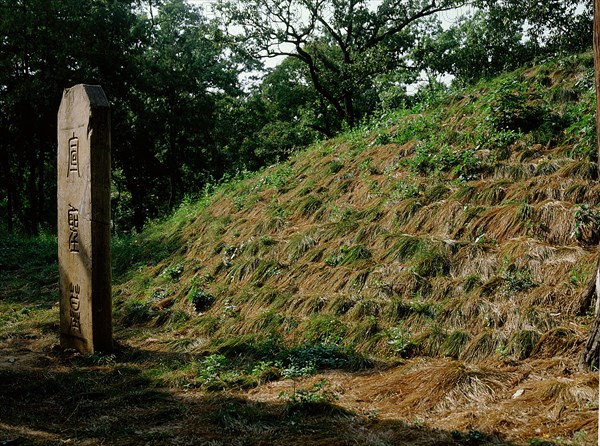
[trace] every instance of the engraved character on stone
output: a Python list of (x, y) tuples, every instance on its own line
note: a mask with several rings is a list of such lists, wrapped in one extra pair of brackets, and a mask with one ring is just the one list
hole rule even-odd
[(75, 311), (79, 311), (80, 303), (79, 296), (80, 290), (80, 286), (78, 285), (71, 285), (70, 290), (71, 291), (70, 296), (70, 304), (71, 308)]
[(69, 168), (67, 172), (67, 176), (69, 176), (71, 172), (76, 172), (79, 178), (80, 174), (79, 169), (79, 140), (73, 132), (73, 137), (69, 141)]
[(71, 310), (71, 330), (74, 331), (81, 332), (80, 319), (80, 314)]
[(81, 332), (80, 319), (80, 311), (79, 313), (80, 305), (80, 301), (79, 296), (80, 290), (80, 286), (71, 284), (70, 289), (70, 326), (72, 331), (76, 331)]
[(68, 217), (69, 231), (69, 246), (70, 252), (76, 253), (79, 252), (78, 239), (78, 220), (79, 216), (78, 213), (78, 209), (74, 208), (73, 206), (69, 205)]

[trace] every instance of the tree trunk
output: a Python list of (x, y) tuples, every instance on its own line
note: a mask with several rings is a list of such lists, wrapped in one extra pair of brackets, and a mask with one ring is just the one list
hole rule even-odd
[(594, 370), (599, 370), (600, 350), (600, 318), (596, 316), (589, 335), (582, 358), (582, 367)]
[(355, 116), (353, 100), (352, 93), (349, 92), (344, 95), (344, 100), (345, 118), (347, 123), (350, 128), (354, 127), (356, 123), (355, 120)]
[(44, 216), (48, 214), (44, 208), (46, 206), (45, 199), (45, 157), (45, 146), (43, 142), (40, 146), (40, 148), (37, 159), (38, 164), (37, 181), (37, 193), (36, 202), (37, 206), (36, 211), (36, 217), (38, 229), (41, 224), (48, 223), (48, 221), (44, 221)]

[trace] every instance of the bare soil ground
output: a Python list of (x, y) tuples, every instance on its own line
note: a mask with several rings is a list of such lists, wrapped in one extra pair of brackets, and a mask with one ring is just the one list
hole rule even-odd
[[(510, 363), (492, 362), (476, 365), (466, 365), (451, 359), (414, 359), (392, 367), (353, 373), (331, 370), (306, 379), (272, 381), (251, 389), (208, 392), (191, 389), (162, 387), (144, 374), (144, 370), (172, 359), (151, 341), (135, 345), (122, 340), (115, 355), (110, 357), (86, 357), (58, 348), (55, 334), (32, 332), (3, 340), (0, 345), (0, 445), (161, 445), (165, 444), (182, 445), (455, 445), (480, 444), (597, 445), (598, 419), (597, 405), (590, 404), (598, 387), (598, 374), (578, 372), (567, 359)], [(333, 398), (331, 404), (307, 405), (295, 412), (280, 395), (299, 389), (307, 389), (324, 379)]]

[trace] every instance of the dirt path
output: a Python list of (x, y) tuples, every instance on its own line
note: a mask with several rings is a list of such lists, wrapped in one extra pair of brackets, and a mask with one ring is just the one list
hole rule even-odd
[[(204, 392), (193, 389), (161, 387), (145, 374), (148, 358), (123, 353), (108, 359), (84, 357), (55, 347), (51, 336), (13, 337), (0, 343), (0, 445), (74, 444), (79, 445), (195, 444), (218, 445), (277, 445), (282, 444), (332, 445), (540, 444), (596, 445), (598, 426), (598, 374), (577, 372), (566, 360), (559, 359), (508, 364), (500, 362), (470, 365), (449, 359), (416, 359), (394, 368), (357, 373), (330, 371), (297, 381), (285, 380), (270, 382), (249, 390), (218, 392)], [(289, 396), (314, 391), (316, 385), (330, 397), (331, 404), (308, 404), (299, 411), (290, 409)]]

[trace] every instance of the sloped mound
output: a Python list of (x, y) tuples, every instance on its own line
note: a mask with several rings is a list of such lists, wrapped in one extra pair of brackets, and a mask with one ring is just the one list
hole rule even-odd
[[(283, 164), (224, 186), (207, 203), (184, 205), (171, 222), (161, 225), (161, 231), (171, 231), (171, 255), (141, 271), (145, 279), (140, 285), (139, 274), (119, 286), (122, 319), (129, 324), (148, 319), (161, 323), (185, 319), (175, 324), (184, 337), (209, 339), (213, 347), (222, 340), (244, 335), (277, 336), (288, 342), (338, 342), (368, 354), (454, 356), (472, 363), (496, 355), (525, 358), (532, 354), (546, 358), (557, 354), (576, 355), (585, 334), (586, 319), (577, 319), (586, 305), (578, 300), (591, 271), (598, 232), (596, 228), (598, 199), (591, 130), (580, 128), (593, 110), (589, 68), (580, 59), (562, 76), (554, 65), (516, 73), (414, 114), (396, 116), (393, 127), (364, 128), (314, 147)], [(523, 110), (511, 110), (507, 94), (544, 109), (544, 118), (526, 132), (498, 120)], [(563, 343), (557, 341), (557, 332), (568, 332)], [(559, 102), (562, 97), (575, 98), (572, 102)]]
[[(461, 406), (479, 403), (492, 404), (499, 393), (511, 391), (518, 374), (477, 365), (492, 360), (508, 364), (559, 358), (574, 370), (591, 320), (588, 303), (581, 297), (595, 265), (600, 199), (595, 148), (593, 75), (589, 55), (564, 62), (523, 70), (438, 101), (431, 107), (388, 115), (379, 126), (363, 127), (294, 155), (289, 161), (223, 184), (198, 202), (186, 202), (172, 218), (156, 225), (116, 249), (120, 284), (116, 285), (117, 319), (128, 327), (162, 327), (152, 335), (175, 350), (193, 354), (221, 353), (274, 359), (283, 346), (332, 346), (364, 356), (397, 362), (410, 357), (449, 358), (434, 371), (403, 371), (397, 382), (385, 382), (369, 391), (396, 402), (404, 417), (411, 411), (446, 414)], [(518, 404), (551, 398), (555, 412), (565, 405), (596, 404), (589, 391), (596, 383), (586, 384), (585, 396), (559, 379), (550, 390), (532, 384)], [(534, 110), (537, 118), (525, 129), (504, 118)], [(512, 111), (513, 96), (532, 106)], [(416, 398), (386, 394), (404, 389)]]

